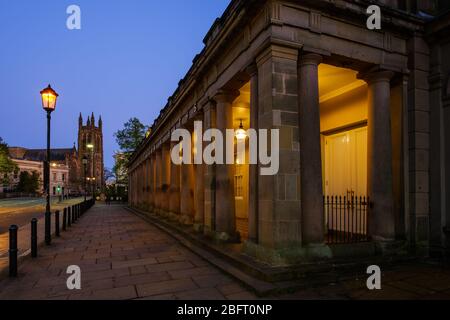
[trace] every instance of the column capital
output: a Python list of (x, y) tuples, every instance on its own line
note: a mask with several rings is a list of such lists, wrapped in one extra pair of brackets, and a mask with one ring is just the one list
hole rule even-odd
[(252, 63), (245, 68), (245, 72), (249, 75), (251, 76), (249, 77), (257, 76), (258, 72), (258, 68), (256, 63)]
[(378, 69), (374, 69), (367, 71), (369, 72), (363, 72), (358, 74), (357, 78), (365, 81), (370, 84), (370, 83), (381, 82), (389, 82), (392, 78), (394, 76), (394, 72), (393, 71), (380, 69), (376, 68)]
[(323, 59), (322, 55), (315, 53), (304, 53), (306, 54), (302, 54), (300, 58), (300, 66), (307, 65), (319, 65), (323, 60)]
[(217, 103), (222, 103), (227, 102), (232, 103), (240, 94), (241, 93), (237, 90), (231, 90), (221, 89), (217, 91), (217, 93), (211, 98)]

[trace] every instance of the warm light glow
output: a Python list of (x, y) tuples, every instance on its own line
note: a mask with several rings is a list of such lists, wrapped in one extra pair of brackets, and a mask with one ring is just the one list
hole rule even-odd
[(89, 149), (94, 149), (94, 145), (92, 144), (87, 144), (86, 148), (87, 147)]
[(55, 110), (56, 106), (56, 102), (59, 95), (52, 89), (50, 85), (47, 85), (49, 86), (40, 92), (42, 100), (42, 105), (44, 110), (51, 112)]
[(52, 166), (55, 167), (58, 165), (56, 163), (52, 163)]
[(197, 154), (197, 135), (195, 131), (194, 131), (192, 135), (192, 141), (193, 145), (192, 150), (194, 156), (198, 155)]
[(242, 121), (241, 119), (240, 125), (238, 130), (236, 130), (236, 134), (235, 135), (238, 141), (239, 140), (244, 140), (248, 137), (247, 136), (246, 132), (243, 127)]

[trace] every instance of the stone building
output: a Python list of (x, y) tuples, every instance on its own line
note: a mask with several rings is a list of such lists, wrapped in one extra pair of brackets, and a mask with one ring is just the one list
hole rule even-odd
[[(97, 191), (101, 191), (105, 184), (104, 177), (104, 167), (103, 144), (103, 132), (102, 134), (103, 124), (101, 116), (99, 118), (97, 127), (95, 121), (94, 112), (87, 120), (86, 125), (83, 124), (83, 120), (81, 112), (79, 118), (78, 141), (78, 150), (79, 160), (80, 162), (84, 155), (88, 160), (87, 169), (87, 175), (93, 183)], [(80, 163), (80, 177), (82, 177), (84, 173), (84, 168)]]
[[(256, 258), (271, 262), (292, 263), (311, 259), (332, 258), (351, 255), (405, 252), (410, 249), (423, 254), (441, 254), (450, 250), (450, 126), (450, 63), (446, 58), (450, 53), (450, 18), (447, 1), (346, 1), (317, 0), (311, 1), (233, 0), (220, 19), (216, 20), (204, 39), (205, 46), (152, 126), (151, 135), (144, 140), (132, 158), (129, 167), (129, 198), (130, 206), (179, 221), (212, 238), (243, 243), (242, 250)], [(174, 143), (170, 141), (171, 132), (180, 127), (192, 131), (195, 120), (203, 121), (203, 129), (215, 128), (223, 132), (227, 129), (279, 129), (280, 161), (278, 174), (271, 176), (260, 175), (261, 164), (238, 163), (234, 165), (174, 164), (169, 157)], [(381, 7), (381, 30), (369, 30), (367, 8), (374, 3)]]
[[(50, 167), (50, 192), (52, 196), (65, 196), (70, 194), (77, 190), (77, 184), (73, 182), (73, 177), (71, 180), (71, 168), (76, 160), (76, 148), (71, 149), (55, 149), (51, 150), (52, 161)], [(9, 148), (9, 150), (11, 159), (18, 165), (18, 171), (11, 174), (10, 181), (10, 185), (5, 188), (11, 191), (13, 191), (19, 182), (20, 172), (37, 173), (39, 177), (39, 188), (38, 192), (42, 194), (44, 193), (43, 179), (44, 175), (44, 162), (46, 151), (44, 150), (28, 149), (16, 147)]]
[[(79, 116), (78, 140), (78, 151), (75, 145), (71, 148), (55, 149), (51, 149), (51, 171), (64, 168), (68, 169), (67, 176), (64, 172), (64, 191), (73, 194), (81, 194), (84, 190), (84, 168), (82, 162), (83, 157), (86, 156), (88, 162), (86, 166), (86, 176), (89, 180), (88, 187), (94, 187), (99, 193), (105, 185), (104, 176), (102, 120), (100, 116), (97, 127), (93, 112), (84, 126), (83, 122), (82, 115)], [(20, 147), (9, 147), (10, 157), (19, 164), (19, 169), (22, 163), (26, 167), (30, 164), (41, 169), (46, 158), (46, 149), (28, 149)], [(58, 173), (54, 179), (63, 179), (63, 173)], [(13, 185), (4, 189), (12, 189), (14, 185), (13, 181)], [(51, 185), (50, 192), (54, 189)], [(54, 190), (58, 190), (56, 184)], [(53, 173), (51, 176), (51, 182)]]

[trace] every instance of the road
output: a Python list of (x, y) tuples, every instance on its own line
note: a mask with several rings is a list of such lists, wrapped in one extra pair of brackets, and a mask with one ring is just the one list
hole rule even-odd
[[(44, 215), (45, 209), (45, 198), (17, 198), (15, 199), (8, 199), (0, 200), (0, 234), (8, 232), (10, 225), (15, 224), (20, 227), (30, 222), (33, 217), (38, 219)], [(58, 204), (57, 199), (52, 200), (52, 205), (56, 207)]]

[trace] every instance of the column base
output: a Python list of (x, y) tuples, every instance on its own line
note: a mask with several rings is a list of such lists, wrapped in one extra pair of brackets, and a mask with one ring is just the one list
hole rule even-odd
[(173, 222), (178, 222), (180, 218), (180, 214), (173, 212), (169, 212), (168, 215), (168, 219)]
[(182, 224), (187, 225), (193, 225), (193, 217), (186, 215), (181, 215), (179, 218), (179, 222)]
[(408, 254), (410, 247), (407, 241), (403, 240), (397, 240), (383, 239), (379, 238), (377, 239), (373, 239), (373, 243), (374, 243), (376, 248), (377, 254), (380, 254), (384, 256), (403, 255), (404, 255)]
[(253, 257), (258, 260), (274, 266), (285, 266), (307, 262), (332, 259), (333, 255), (332, 249), (328, 245), (322, 244), (309, 245), (301, 247), (301, 244), (292, 244), (288, 247), (276, 249), (262, 246), (263, 245), (256, 244), (250, 241), (244, 241), (243, 252)]
[(203, 224), (195, 223), (194, 223), (193, 227), (195, 232), (199, 233), (203, 233), (204, 231), (204, 226)]
[(214, 240), (214, 241), (226, 243), (239, 243), (241, 238), (239, 232), (237, 232), (231, 235), (225, 232), (221, 232), (209, 230), (205, 230), (204, 233), (206, 236)]

